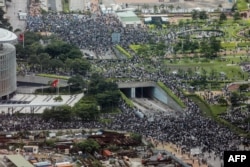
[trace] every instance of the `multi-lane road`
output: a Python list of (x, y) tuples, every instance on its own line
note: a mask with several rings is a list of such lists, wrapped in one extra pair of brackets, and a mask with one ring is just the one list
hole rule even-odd
[(27, 7), (28, 0), (12, 0), (12, 2), (6, 2), (7, 4), (6, 16), (9, 20), (10, 23), (13, 28), (13, 32), (14, 31), (17, 29), (21, 29), (19, 30), (24, 31), (26, 26), (26, 21), (24, 20), (19, 20), (18, 15), (18, 13), (19, 11), (27, 13), (28, 12)]

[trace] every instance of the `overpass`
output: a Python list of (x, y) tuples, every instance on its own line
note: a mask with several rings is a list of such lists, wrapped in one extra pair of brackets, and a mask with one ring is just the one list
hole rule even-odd
[(183, 110), (179, 105), (179, 104), (174, 101), (167, 93), (158, 86), (156, 82), (125, 82), (121, 83), (117, 83), (120, 90), (122, 92), (129, 98), (133, 99), (136, 98), (143, 98), (156, 99), (172, 108), (173, 109), (177, 111), (183, 111)]

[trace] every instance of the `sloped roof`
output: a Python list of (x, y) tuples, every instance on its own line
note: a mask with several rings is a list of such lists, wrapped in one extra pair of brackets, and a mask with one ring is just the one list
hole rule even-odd
[(16, 167), (33, 167), (33, 165), (28, 162), (23, 156), (19, 155), (6, 155), (6, 156), (12, 163), (16, 165)]

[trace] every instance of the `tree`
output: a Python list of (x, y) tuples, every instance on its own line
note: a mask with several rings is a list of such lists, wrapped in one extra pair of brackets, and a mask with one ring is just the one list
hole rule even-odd
[(223, 12), (221, 12), (220, 17), (221, 18), (218, 20), (223, 21), (227, 20), (227, 17), (225, 13)]
[(57, 59), (52, 59), (49, 61), (49, 65), (52, 71), (54, 71), (56, 73), (58, 70), (59, 72), (59, 69), (64, 67), (64, 64), (61, 60)]
[(241, 18), (240, 14), (237, 10), (233, 15), (234, 21), (240, 20)]
[(239, 91), (242, 92), (247, 91), (247, 90), (249, 87), (249, 85), (247, 84), (243, 84), (239, 86)]
[(176, 11), (180, 10), (182, 8), (180, 6), (176, 6)]
[(90, 96), (85, 96), (87, 97), (83, 97), (80, 101), (76, 103), (73, 109), (74, 109), (74, 113), (80, 118), (83, 120), (96, 120), (99, 116), (100, 112), (98, 108), (97, 102), (96, 102), (95, 98), (94, 98)]
[(232, 92), (229, 99), (232, 106), (233, 107), (238, 106), (240, 103), (240, 95), (236, 92)]
[(224, 98), (226, 97), (220, 96), (218, 100), (218, 103), (222, 105), (228, 105), (227, 100)]
[(171, 3), (169, 6), (168, 4), (168, 9), (172, 12), (174, 8), (174, 7)]
[(118, 90), (118, 85), (115, 83), (107, 80), (98, 74), (93, 74), (90, 79), (89, 90), (88, 89), (89, 95), (92, 95), (96, 97), (98, 104), (99, 105), (103, 108), (101, 109), (106, 109), (112, 107), (117, 107), (120, 97), (119, 88)]
[(45, 109), (42, 115), (42, 118), (46, 120), (50, 120), (50, 119), (62, 122), (69, 121), (71, 120), (72, 113), (72, 109), (71, 107), (67, 105), (63, 105), (63, 106), (52, 107), (51, 109)]
[(49, 67), (49, 63), (48, 62), (50, 61), (50, 57), (49, 54), (45, 53), (42, 53), (38, 55), (40, 68), (40, 70), (42, 73), (44, 69), (48, 69)]
[(217, 37), (210, 37), (209, 39), (203, 38), (201, 42), (200, 43), (201, 54), (202, 52), (204, 56), (208, 58), (213, 58), (211, 57), (217, 56), (217, 52), (219, 52), (221, 48), (220, 41), (215, 38)]
[(191, 15), (192, 13), (192, 18), (193, 20), (197, 20), (199, 17), (199, 11), (197, 10), (192, 10)]
[(90, 70), (90, 64), (86, 59), (82, 59), (79, 58), (75, 59), (72, 61), (71, 68), (74, 73), (74, 74), (78, 74), (83, 76), (88, 72), (86, 71)]
[(213, 68), (212, 67), (210, 74), (211, 81), (212, 80), (216, 80), (218, 72), (217, 74), (217, 71)]
[(199, 14), (199, 19), (204, 20), (208, 19), (208, 16), (206, 11), (200, 11)]
[(90, 153), (94, 153), (94, 152), (99, 150), (100, 149), (100, 145), (93, 139), (89, 139), (82, 141), (76, 144), (77, 148), (85, 152)]
[(73, 75), (70, 79), (69, 77), (68, 84), (69, 84), (71, 89), (78, 90), (82, 90), (85, 84), (84, 79), (83, 81), (83, 77), (78, 74), (74, 76)]
[(163, 12), (165, 8), (165, 5), (163, 4), (160, 5), (161, 13), (165, 13)]
[(153, 7), (154, 11), (154, 13), (158, 13), (158, 9), (157, 5), (154, 5), (154, 9)]
[(217, 52), (219, 52), (221, 48), (221, 44), (220, 40), (217, 40), (216, 37), (212, 36), (213, 37), (210, 37), (209, 43), (212, 54), (212, 56), (217, 56)]

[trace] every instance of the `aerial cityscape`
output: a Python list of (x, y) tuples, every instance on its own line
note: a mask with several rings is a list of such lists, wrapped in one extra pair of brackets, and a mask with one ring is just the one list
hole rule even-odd
[(250, 0), (52, 0), (0, 0), (0, 167), (137, 167), (152, 166), (163, 167), (211, 167), (248, 166), (250, 162), (250, 25)]

